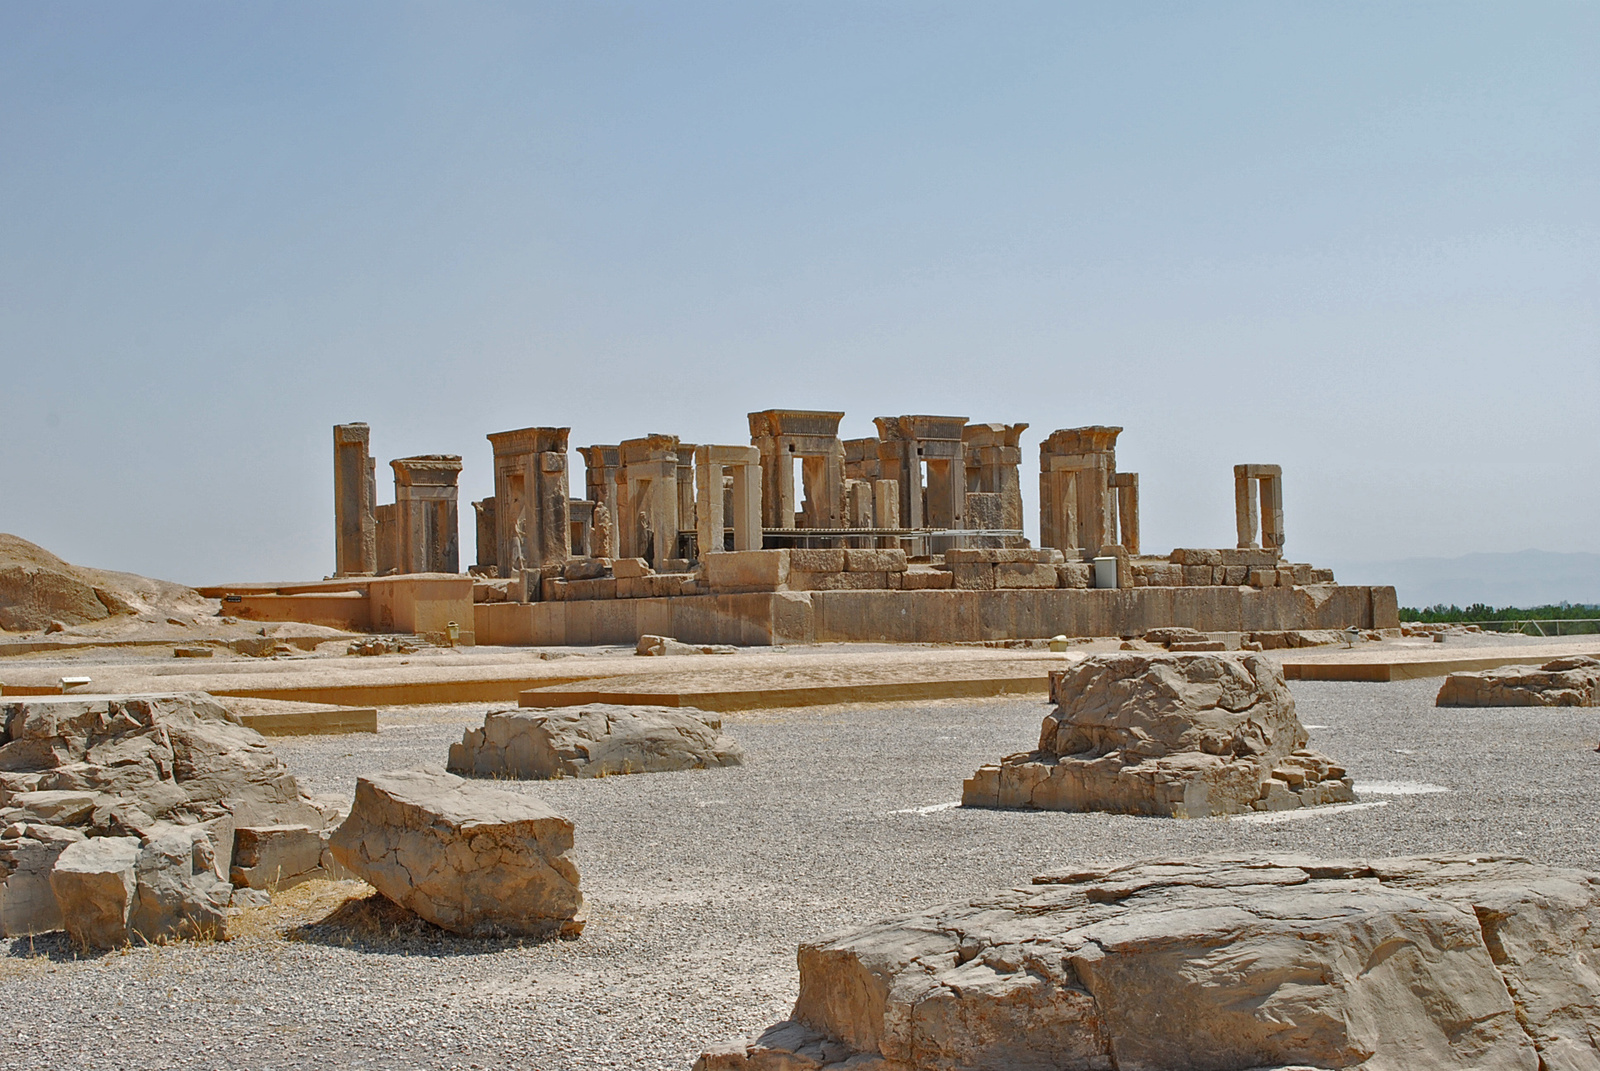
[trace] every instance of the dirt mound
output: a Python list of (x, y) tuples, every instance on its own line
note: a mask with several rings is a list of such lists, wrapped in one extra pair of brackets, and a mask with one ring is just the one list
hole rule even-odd
[(56, 620), (68, 626), (100, 621), (121, 614), (207, 613), (207, 603), (197, 592), (184, 586), (125, 573), (111, 572), (73, 566), (41, 547), (14, 535), (0, 532), (0, 630), (17, 632), (44, 629)]

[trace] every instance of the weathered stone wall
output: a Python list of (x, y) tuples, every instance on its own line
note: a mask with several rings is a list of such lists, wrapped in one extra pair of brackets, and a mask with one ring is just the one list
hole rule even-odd
[(1394, 588), (1327, 585), (1309, 588), (1249, 588), (1225, 587), (1101, 589), (901, 590), (771, 592), (534, 603), (478, 603), (474, 608), (478, 643), (496, 645), (633, 644), (644, 634), (669, 635), (688, 643), (723, 643), (749, 646), (820, 642), (952, 642), (1054, 636), (1114, 636), (1140, 634), (1163, 626), (1183, 626), (1210, 632), (1399, 627)]

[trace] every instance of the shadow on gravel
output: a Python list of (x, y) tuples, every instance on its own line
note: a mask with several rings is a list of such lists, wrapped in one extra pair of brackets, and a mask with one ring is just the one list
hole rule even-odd
[(377, 893), (368, 896), (348, 899), (320, 920), (293, 927), (283, 934), (289, 940), (380, 954), (425, 956), (437, 958), (464, 955), (480, 955), (549, 942), (560, 938), (506, 937), (466, 937), (437, 927)]
[(6, 957), (13, 959), (47, 959), (54, 963), (94, 961), (111, 955), (121, 955), (124, 949), (112, 949), (84, 948), (74, 942), (63, 930), (12, 939), (6, 950)]

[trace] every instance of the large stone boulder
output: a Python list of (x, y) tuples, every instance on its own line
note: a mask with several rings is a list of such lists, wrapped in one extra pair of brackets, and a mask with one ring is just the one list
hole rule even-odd
[(573, 824), (532, 797), (490, 788), (440, 771), (399, 771), (358, 779), (353, 809), (329, 842), (333, 859), (391, 900), (444, 929), (471, 936), (528, 935), (532, 936), (577, 935), (585, 922), (578, 872), (569, 854), (573, 846)]
[(1422, 858), (1370, 861), (1268, 856), (1154, 862), (1036, 877), (1034, 885), (879, 923), (799, 948), (800, 994), (791, 1017), (756, 1039), (720, 1046), (700, 1056), (696, 1071), (976, 1071), (1113, 1068), (1123, 1071), (1210, 1071), (1276, 1067), (1576, 1071), (1600, 1066), (1600, 946), (1600, 875), (1501, 858)]
[(11, 937), (62, 930), (62, 917), (50, 881), (50, 874), (58, 858), (69, 845), (86, 839), (84, 834), (75, 829), (40, 823), (12, 823), (0, 832), (0, 936)]
[(1447, 676), (1436, 698), (1436, 706), (1477, 707), (1528, 706), (1568, 706), (1589, 707), (1600, 706), (1600, 660), (1583, 656), (1557, 658), (1538, 666), (1516, 665), (1476, 672), (1453, 673)]
[[(0, 701), (0, 822), (39, 822), (72, 827), (103, 835), (139, 835), (163, 822), (210, 822), (224, 816), (241, 825), (300, 823), (323, 827), (337, 812), (337, 805), (308, 796), (262, 738), (204, 692), (139, 696), (44, 696)], [(228, 825), (228, 842), (215, 845), (225, 864), (232, 851), (232, 825)]]
[(184, 938), (226, 938), (226, 912), (232, 897), (233, 887), (217, 875), (217, 866), (209, 837), (200, 826), (162, 825), (142, 845), (136, 837), (94, 837), (71, 843), (60, 853), (49, 876), (64, 929), (84, 947), (114, 948), (133, 943), (161, 943)]
[(467, 730), (461, 743), (450, 745), (447, 769), (470, 776), (539, 779), (566, 777), (593, 777), (738, 765), (744, 761), (742, 747), (721, 732), (721, 718), (696, 711), (662, 707), (592, 704), (587, 706), (552, 710), (508, 710), (488, 713), (483, 728)]
[(1278, 663), (1251, 653), (1157, 654), (1121, 653), (1088, 657), (1072, 669), (1051, 674), (1051, 698), (1057, 705), (1043, 720), (1038, 748), (982, 767), (963, 786), (964, 806), (1087, 811), (1189, 817), (1292, 808), (1354, 799), (1352, 785), (1342, 768), (1305, 747), (1308, 738)]

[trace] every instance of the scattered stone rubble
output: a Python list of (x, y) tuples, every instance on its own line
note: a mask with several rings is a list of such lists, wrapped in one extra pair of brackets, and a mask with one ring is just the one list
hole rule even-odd
[(1446, 677), (1436, 698), (1436, 705), (1443, 707), (1568, 706), (1587, 707), (1600, 706), (1600, 659), (1583, 656), (1557, 658), (1537, 667), (1522, 665), (1507, 666), (1483, 671), (1454, 673)]
[(399, 771), (358, 779), (352, 812), (331, 838), (334, 859), (389, 899), (439, 927), (470, 936), (576, 936), (585, 922), (578, 872), (569, 854), (573, 846), (573, 824), (532, 797), (489, 788), (440, 771)]
[[(309, 869), (320, 874), (324, 830), (339, 819), (340, 804), (307, 796), (260, 736), (204, 693), (140, 696), (47, 696), (0, 702), (0, 933), (10, 936), (65, 928), (85, 943), (105, 945), (223, 934), (236, 839), (255, 845), (260, 830), (294, 829), (319, 845)], [(281, 859), (268, 859), (245, 871), (246, 883), (288, 882), (302, 873)], [(263, 865), (278, 875), (268, 881)]]
[(646, 634), (641, 636), (636, 646), (635, 654), (643, 656), (694, 655), (733, 654), (738, 650), (734, 646), (715, 644), (684, 644), (670, 637)]
[(800, 994), (791, 1017), (753, 1040), (720, 1046), (700, 1056), (695, 1071), (952, 1071), (959, 1069), (1041, 1068), (1167, 1071), (1295, 1066), (1350, 1069), (1586, 1068), (1600, 1064), (1600, 979), (1591, 966), (1599, 955), (1600, 875), (1504, 858), (1439, 857), (1360, 861), (1275, 855), (1153, 862), (1040, 876), (1033, 885), (881, 922), (799, 948)]
[(1073, 668), (1051, 674), (1051, 698), (1057, 705), (1043, 721), (1038, 751), (1015, 754), (978, 770), (963, 786), (964, 806), (1109, 812), (1184, 817), (1283, 809), (1353, 800), (1352, 786), (1343, 769), (1306, 747), (1307, 737), (1278, 663), (1253, 653), (1117, 654), (1088, 657)]
[(523, 779), (584, 778), (741, 765), (744, 753), (740, 745), (721, 732), (721, 718), (694, 710), (661, 707), (591, 704), (586, 706), (551, 710), (508, 710), (487, 713), (483, 728), (467, 730), (461, 742), (450, 746), (448, 770), (476, 777), (509, 777)]

